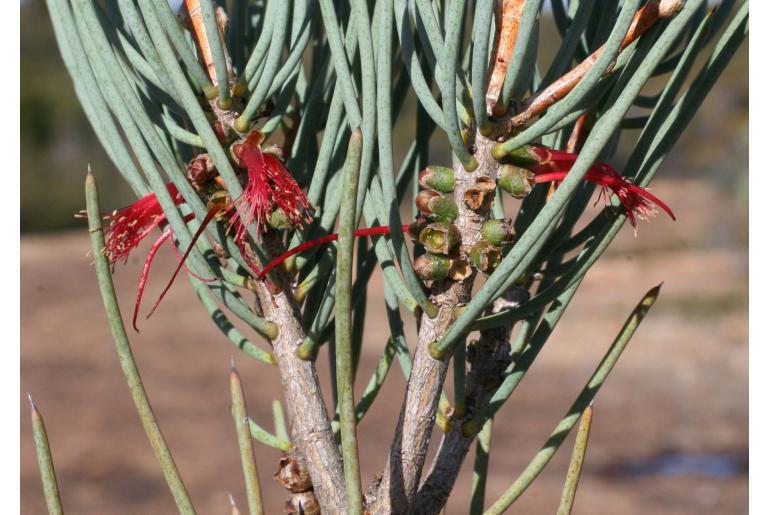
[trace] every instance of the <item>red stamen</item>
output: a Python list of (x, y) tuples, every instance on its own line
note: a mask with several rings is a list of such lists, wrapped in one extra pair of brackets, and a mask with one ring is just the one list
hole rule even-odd
[[(335, 233), (305, 242), (281, 254), (270, 262), (261, 272), (252, 261), (247, 258), (247, 262), (258, 279), (265, 279), (268, 273), (287, 259), (305, 250), (338, 240), (339, 235)], [(186, 260), (195, 244), (207, 226), (217, 213), (217, 209), (213, 209), (208, 212), (206, 217), (201, 225), (194, 235), (188, 248), (181, 257), (177, 255), (179, 263), (168, 283), (153, 306), (146, 318), (150, 317), (155, 311), (175, 280), (179, 272), (183, 266), (195, 277), (203, 281), (213, 281), (217, 279), (204, 279), (189, 270), (185, 264)], [(141, 302), (152, 262), (160, 247), (173, 234), (168, 228), (153, 245), (148, 253), (140, 279), (132, 320), (133, 327), (138, 333), (137, 320)], [(376, 227), (365, 228), (354, 231), (354, 237), (363, 237), (388, 234), (391, 232), (389, 226), (380, 226)], [(403, 232), (408, 232), (409, 225), (405, 224), (400, 227)], [(246, 253), (241, 249), (244, 256), (248, 257)]]
[(133, 328), (137, 333), (139, 332), (137, 324), (138, 315), (144, 291), (148, 277), (151, 265), (157, 252), (165, 241), (168, 240), (172, 233), (171, 229), (167, 229), (162, 234), (153, 244), (146, 257), (143, 269), (140, 278), (137, 291), (137, 296), (135, 302), (132, 319), (132, 324)]
[[(636, 227), (636, 214), (643, 218), (656, 213), (650, 204), (655, 204), (666, 212), (672, 219), (676, 220), (674, 213), (665, 203), (644, 189), (632, 183), (619, 174), (615, 170), (604, 163), (596, 163), (587, 173), (584, 178), (602, 187), (604, 192), (608, 187), (618, 197), (633, 227)], [(564, 171), (536, 172), (535, 183), (544, 183), (563, 180), (570, 170)]]
[(215, 215), (219, 212), (219, 208), (212, 208), (207, 214), (197, 231), (193, 236), (189, 245), (179, 262), (171, 278), (150, 311), (146, 318), (149, 318), (155, 311), (175, 280), (198, 239), (203, 233), (207, 225), (214, 219)]
[(263, 152), (255, 141), (248, 139), (242, 146), (240, 157), (240, 164), (247, 169), (248, 179), (242, 195), (233, 203), (238, 221), (231, 217), (231, 226), (235, 231), (234, 240), (241, 242), (245, 239), (247, 227), (253, 223), (257, 224), (257, 237), (263, 232), (267, 230), (266, 219), (276, 208), (281, 208), (292, 223), (297, 226), (311, 221), (309, 201), (299, 186), (277, 157)]
[(183, 263), (183, 267), (187, 273), (202, 282), (209, 283), (214, 282), (218, 280), (217, 278), (209, 278), (203, 277), (197, 274), (190, 269), (183, 260), (183, 256), (175, 245), (172, 245), (172, 248), (175, 255), (178, 263)]
[(246, 250), (246, 226), (244, 226), (237, 214), (234, 207), (232, 207), (226, 212), (225, 216), (230, 218), (230, 227), (234, 232), (234, 241), (239, 250), (240, 253), (250, 270), (257, 276), (260, 274), (260, 269), (257, 262), (253, 258)]
[[(119, 260), (126, 261), (130, 252), (138, 246), (151, 230), (166, 220), (164, 213), (154, 193), (149, 193), (130, 205), (114, 212), (108, 218), (110, 223), (106, 230), (107, 238), (104, 252), (112, 266)], [(172, 182), (165, 186), (177, 206), (184, 200)]]
[[(137, 321), (143, 295), (151, 266), (155, 256), (160, 248), (169, 238), (172, 234), (171, 228), (165, 230), (159, 238), (153, 244), (146, 257), (138, 286), (136, 299), (133, 312), (132, 321), (133, 329), (138, 333)], [(176, 246), (171, 245), (179, 263), (182, 263), (186, 271), (191, 275), (204, 282), (212, 282), (218, 280), (215, 278), (205, 278), (196, 274), (188, 268), (184, 262), (184, 258), (179, 252)], [(189, 221), (189, 214), (185, 221)]]
[[(270, 262), (258, 275), (258, 279), (264, 279), (268, 273), (285, 260), (305, 250), (334, 241), (338, 240), (338, 234), (335, 233), (305, 242), (281, 254)], [(366, 228), (353, 231), (354, 237), (368, 236), (390, 234), (390, 228), (387, 226), (380, 226), (376, 227)], [(401, 225), (402, 232), (408, 232), (409, 225)]]
[(632, 183), (618, 173), (608, 165), (600, 162), (595, 165), (599, 170), (590, 169), (588, 173), (589, 179), (598, 184), (609, 187), (618, 194), (611, 182), (619, 183), (627, 188), (632, 193), (640, 196), (664, 210), (673, 220), (676, 220), (674, 213), (665, 203), (647, 190)]

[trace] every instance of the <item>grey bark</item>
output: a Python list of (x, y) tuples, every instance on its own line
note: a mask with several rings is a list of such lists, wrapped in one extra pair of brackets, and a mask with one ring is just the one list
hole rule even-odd
[[(374, 502), (369, 507), (369, 512), (379, 514), (393, 513), (400, 514), (412, 512), (416, 498), (438, 404), (450, 356), (437, 360), (430, 355), (428, 349), (429, 345), (443, 335), (454, 320), (453, 311), (456, 306), (469, 301), (476, 272), (461, 281), (444, 280), (435, 282), (431, 287), (430, 299), (440, 310), (434, 319), (422, 315), (413, 367), (385, 470), (378, 486)], [(479, 239), (481, 226), (488, 217), (488, 213), (477, 213), (465, 206), (464, 194), (480, 176), (496, 179), (497, 163), (491, 156), (492, 141), (478, 137), (475, 155), (480, 164), (474, 172), (468, 173), (458, 161), (454, 163), (455, 181), (454, 198), (460, 210), (456, 224), (461, 234), (461, 253), (466, 254), (468, 249)]]
[(322, 513), (346, 513), (347, 507), (345, 495), (342, 459), (334, 439), (328, 414), (321, 392), (314, 362), (301, 360), (293, 352), (306, 336), (301, 326), (299, 309), (288, 286), (288, 281), (283, 281), (285, 287), (279, 292), (274, 294), (266, 282), (259, 282), (257, 293), (265, 318), (277, 324), (280, 329), (277, 338), (272, 341), (286, 402), (293, 442), (304, 457)]
[[(450, 430), (444, 435), (430, 470), (418, 494), (412, 512), (422, 514), (438, 514), (444, 506), (451, 492), (464, 459), (477, 435), (464, 435), (462, 429), (463, 422), (472, 418), (485, 406), (503, 379), (505, 371), (511, 361), (511, 351), (510, 340), (513, 324), (482, 331), (479, 340), (468, 345), (467, 353), (468, 369), (466, 383), (466, 416), (460, 421), (453, 417)], [(528, 291), (523, 288), (515, 288), (506, 292), (505, 296), (495, 301), (490, 312), (497, 313), (511, 308), (528, 299)]]

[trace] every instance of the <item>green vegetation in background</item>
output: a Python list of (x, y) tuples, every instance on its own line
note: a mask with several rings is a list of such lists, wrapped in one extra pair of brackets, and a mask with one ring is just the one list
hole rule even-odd
[(44, 1), (30, 0), (21, 4), (20, 65), (21, 84), (20, 103), (21, 176), (21, 232), (51, 231), (83, 226), (83, 221), (74, 218), (74, 214), (84, 208), (82, 193), (82, 182), (88, 162), (99, 176), (105, 208), (121, 206), (132, 201), (132, 194), (127, 185), (116, 172), (94, 134), (78, 102), (70, 79), (62, 63)]

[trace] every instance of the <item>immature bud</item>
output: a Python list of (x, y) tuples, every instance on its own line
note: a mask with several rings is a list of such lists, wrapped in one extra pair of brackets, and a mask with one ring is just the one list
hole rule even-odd
[(438, 280), (446, 278), (449, 274), (451, 265), (451, 260), (446, 256), (435, 254), (425, 254), (418, 257), (415, 261), (414, 268), (418, 276), (425, 280)]
[[(258, 129), (254, 129), (245, 134), (243, 138), (234, 142), (230, 147), (230, 155), (234, 162), (240, 165), (241, 154), (243, 147), (247, 140), (251, 144), (261, 145), (264, 140), (264, 134)], [(253, 133), (257, 133), (257, 137), (253, 136)]]
[(501, 250), (484, 240), (480, 240), (471, 247), (470, 254), (471, 261), (476, 268), (483, 273), (488, 274), (492, 273), (501, 261), (502, 257)]
[(534, 145), (526, 145), (509, 152), (505, 157), (505, 161), (521, 166), (526, 167), (535, 164), (543, 164), (549, 162), (551, 158), (551, 154), (550, 150), (542, 146)]
[(193, 158), (187, 165), (187, 172), (188, 178), (193, 186), (200, 192), (203, 188), (205, 183), (218, 175), (218, 173), (208, 153), (203, 153)]
[(449, 199), (434, 191), (428, 190), (421, 190), (416, 199), (416, 205), (419, 211), (423, 213), (432, 221), (443, 221), (452, 222), (458, 217), (458, 209), (453, 200)]
[(516, 198), (526, 198), (530, 193), (534, 184), (534, 174), (528, 170), (517, 166), (505, 164), (501, 167), (498, 173), (498, 183), (501, 188)]
[(460, 234), (458, 229), (454, 224), (447, 222), (436, 222), (428, 225), (420, 231), (419, 242), (424, 245), (428, 252), (448, 255), (456, 247), (460, 240)]
[(293, 224), (286, 214), (282, 208), (278, 207), (271, 213), (267, 217), (267, 221), (268, 225), (274, 229), (279, 230), (286, 230), (292, 228)]
[(217, 220), (222, 221), (225, 219), (225, 213), (231, 204), (231, 200), (227, 191), (225, 190), (216, 190), (209, 198), (207, 204), (207, 209), (209, 210), (216, 209), (218, 213), (216, 217)]
[(455, 179), (454, 170), (447, 167), (431, 165), (419, 172), (419, 183), (422, 188), (433, 190), (444, 193), (451, 193), (455, 185)]
[(464, 201), (468, 208), (475, 211), (485, 211), (489, 210), (494, 200), (495, 181), (485, 176), (480, 176), (475, 179), (473, 185), (467, 189), (464, 195)]
[(495, 246), (503, 246), (512, 242), (514, 235), (513, 223), (511, 219), (506, 218), (502, 219), (494, 219), (486, 221), (482, 226), (481, 231), (483, 239)]

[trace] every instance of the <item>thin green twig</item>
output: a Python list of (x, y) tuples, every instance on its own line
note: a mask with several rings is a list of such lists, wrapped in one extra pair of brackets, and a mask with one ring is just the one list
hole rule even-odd
[(641, 322), (657, 298), (661, 287), (659, 284), (647, 292), (626, 321), (620, 332), (595, 371), (563, 419), (559, 422), (549, 438), (527, 467), (503, 494), (484, 514), (489, 515), (498, 515), (504, 512), (529, 486), (543, 470), (580, 418), (584, 410), (590, 405), (598, 391), (606, 379)]
[(293, 450), (294, 448), (293, 444), (288, 440), (272, 434), (260, 426), (250, 418), (248, 420), (249, 429), (252, 438), (268, 446), (282, 451), (287, 453)]
[(233, 416), (237, 435), (250, 515), (261, 515), (264, 511), (256, 461), (249, 428), (249, 422), (245, 399), (240, 378), (233, 363), (231, 361), (230, 382), (230, 388)]
[(222, 109), (229, 109), (232, 102), (230, 92), (230, 86), (227, 65), (227, 57), (224, 43), (220, 37), (219, 29), (215, 11), (213, 0), (200, 0), (200, 7), (205, 31), (215, 68), (217, 85), (219, 92), (219, 97), (218, 101), (219, 105)]
[(471, 496), (470, 515), (481, 515), (484, 507), (484, 502), (488, 472), (488, 465), (494, 419), (489, 419), (484, 425), (477, 437), (476, 450), (471, 487)]
[(118, 305), (108, 261), (104, 251), (105, 244), (96, 181), (89, 167), (88, 174), (85, 183), (85, 190), (89, 230), (96, 273), (102, 298), (118, 355), (120, 364), (127, 381), (129, 389), (143, 427), (180, 512), (185, 515), (196, 513), (181, 477), (155, 417), (133, 356)]
[(32, 399), (31, 395), (28, 394), (29, 403), (30, 405), (32, 426), (38, 465), (41, 477), (46, 504), (49, 515), (61, 515), (63, 510), (56, 476), (47, 433), (43, 419)]
[(590, 404), (583, 412), (579, 423), (577, 436), (570, 461), (566, 480), (564, 486), (559, 506), (557, 511), (557, 515), (570, 515), (574, 502), (576, 491), (581, 473), (587, 447), (593, 415), (593, 408)]
[(362, 493), (356, 429), (356, 420), (352, 360), (352, 283), (354, 240), (353, 233), (356, 221), (355, 210), (361, 159), (362, 143), (362, 133), (357, 127), (352, 133), (344, 169), (343, 195), (339, 221), (339, 232), (336, 273), (336, 296), (335, 337), (336, 379), (340, 420), (341, 442), (348, 508), (353, 515), (362, 513)]
[(272, 403), (272, 408), (275, 430), (275, 432), (278, 437), (288, 441), (290, 441), (290, 438), (285, 420), (284, 414), (280, 400), (275, 399)]

